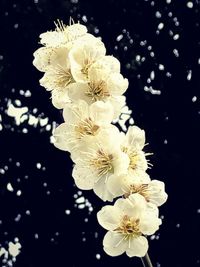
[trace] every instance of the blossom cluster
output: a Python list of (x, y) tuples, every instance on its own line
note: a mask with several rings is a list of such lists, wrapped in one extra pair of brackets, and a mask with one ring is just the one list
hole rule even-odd
[(125, 133), (119, 130), (112, 122), (118, 118), (125, 103), (124, 93), (128, 87), (128, 81), (120, 72), (120, 63), (115, 57), (106, 55), (106, 49), (101, 39), (89, 34), (86, 27), (76, 22), (67, 26), (58, 20), (55, 30), (40, 34), (40, 42), (43, 46), (34, 53), (34, 66), (44, 74), (39, 83), (50, 92), (53, 105), (63, 111), (64, 122), (56, 128), (53, 134), (54, 138), (54, 144), (57, 148), (69, 152), (74, 165), (72, 174), (76, 186), (83, 190), (93, 190), (96, 195), (104, 201), (116, 202), (112, 205), (106, 205), (97, 213), (98, 223), (108, 231), (104, 238), (103, 243), (105, 252), (112, 256), (120, 255), (125, 252), (130, 257), (136, 256), (143, 257), (148, 251), (148, 242), (146, 236), (154, 234), (158, 229), (161, 222), (159, 216), (158, 207), (166, 201), (167, 197), (163, 181), (151, 180), (147, 172), (149, 164), (144, 151), (145, 141), (145, 131), (136, 126), (129, 126), (128, 131)]

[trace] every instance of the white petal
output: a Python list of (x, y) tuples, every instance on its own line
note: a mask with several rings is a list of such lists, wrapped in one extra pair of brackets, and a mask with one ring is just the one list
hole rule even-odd
[(104, 201), (111, 201), (113, 200), (113, 196), (107, 188), (106, 178), (104, 177), (101, 178), (97, 180), (99, 181), (95, 182), (93, 189), (95, 194), (99, 197)]
[(104, 250), (108, 255), (113, 256), (117, 256), (123, 254), (126, 250), (127, 246), (127, 242), (124, 240), (124, 236), (120, 234), (113, 232), (108, 231), (103, 240)]
[(98, 125), (103, 125), (111, 123), (113, 119), (114, 113), (112, 105), (110, 103), (106, 103), (101, 101), (98, 101), (94, 103), (90, 106), (90, 116), (94, 121), (98, 123)]
[(130, 257), (136, 256), (139, 257), (144, 257), (148, 250), (148, 243), (147, 239), (143, 236), (139, 236), (141, 237), (132, 238), (130, 241), (130, 247), (126, 250), (126, 254)]
[(72, 101), (76, 101), (81, 99), (85, 101), (89, 104), (92, 104), (93, 102), (91, 98), (86, 95), (86, 92), (88, 92), (89, 88), (87, 84), (83, 83), (73, 83), (68, 86), (68, 93), (71, 100), (72, 98)]
[(93, 188), (94, 184), (94, 175), (85, 168), (81, 168), (80, 166), (76, 165), (75, 165), (73, 169), (72, 175), (75, 181), (77, 187), (83, 190), (89, 190)]
[(112, 230), (116, 229), (119, 225), (120, 221), (120, 213), (118, 209), (113, 206), (109, 205), (105, 205), (97, 214), (97, 218), (100, 225), (107, 230)]
[(114, 161), (113, 162), (114, 170), (114, 174), (117, 175), (124, 174), (128, 172), (129, 162), (130, 164), (130, 160), (128, 156), (128, 155), (122, 152), (118, 152)]
[(69, 124), (74, 124), (74, 125), (79, 122), (83, 119), (88, 118), (89, 116), (89, 108), (88, 104), (84, 101), (82, 100), (78, 100), (77, 102), (66, 105), (63, 111), (63, 116), (65, 121)]
[(149, 183), (148, 188), (148, 197), (150, 202), (158, 206), (160, 206), (165, 203), (168, 197), (168, 196), (165, 191), (165, 184), (162, 182), (157, 180), (153, 180)]
[(142, 131), (139, 127), (135, 126), (129, 126), (126, 136), (126, 141), (127, 145), (129, 145), (135, 148), (135, 150), (142, 150), (144, 146), (145, 142), (145, 133), (143, 129)]
[(123, 186), (123, 179), (125, 175), (118, 175), (120, 176), (115, 175), (111, 175), (108, 180), (107, 185), (107, 187), (110, 192), (113, 196), (114, 198), (120, 196), (122, 196), (124, 193), (123, 188), (122, 190)]
[(128, 80), (121, 75), (122, 74), (116, 73), (112, 73), (109, 78), (107, 82), (110, 89), (112, 95), (118, 96), (121, 95), (127, 90), (128, 86)]
[(155, 233), (159, 228), (160, 223), (161, 225), (161, 221), (158, 217), (158, 210), (156, 206), (155, 205), (150, 207), (149, 203), (148, 206), (149, 206), (145, 212), (144, 211), (140, 218), (140, 231), (145, 235), (151, 235)]
[(119, 73), (120, 71), (120, 63), (118, 59), (112, 56), (103, 56), (99, 58), (96, 62), (92, 64), (90, 68), (102, 70), (106, 70), (107, 73)]
[(118, 118), (120, 115), (122, 111), (122, 108), (125, 106), (126, 102), (126, 97), (124, 96), (114, 96), (110, 98), (109, 97), (109, 101), (113, 107), (114, 111), (114, 120), (118, 119)]
[(70, 100), (68, 95), (68, 91), (66, 90), (61, 91), (59, 90), (53, 90), (52, 93), (52, 102), (53, 106), (57, 108), (58, 109), (63, 109), (66, 104), (70, 103)]
[(69, 126), (65, 123), (63, 123), (60, 125), (55, 129), (53, 134), (54, 138), (54, 143), (55, 147), (59, 148), (60, 149), (65, 151), (69, 151), (69, 143), (68, 138), (69, 130)]

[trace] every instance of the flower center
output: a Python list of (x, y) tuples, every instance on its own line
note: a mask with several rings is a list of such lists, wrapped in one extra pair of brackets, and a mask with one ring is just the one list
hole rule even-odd
[(98, 81), (97, 83), (93, 82), (91, 82), (87, 85), (89, 85), (88, 90), (85, 94), (90, 97), (92, 98), (92, 100), (96, 101), (100, 100), (104, 100), (106, 98), (110, 96), (110, 94), (108, 90), (107, 91), (107, 87), (105, 81)]
[(68, 86), (70, 84), (76, 81), (74, 81), (74, 80), (70, 69), (65, 69), (60, 66), (57, 66), (54, 70), (55, 80), (54, 78), (55, 87), (64, 88)]
[(82, 121), (76, 126), (75, 125), (75, 130), (78, 135), (79, 138), (81, 138), (86, 135), (88, 135), (95, 136), (98, 132), (100, 127), (98, 125), (94, 124), (94, 122), (90, 119), (92, 118), (86, 118), (86, 119)]
[(135, 220), (131, 218), (127, 215), (124, 215), (122, 219), (119, 227), (115, 229), (116, 232), (121, 233), (129, 237), (130, 236), (137, 237), (141, 235), (142, 234), (139, 229), (139, 219)]
[(91, 165), (95, 167), (95, 168), (98, 172), (98, 175), (101, 176), (105, 175), (109, 173), (113, 173), (113, 163), (112, 165), (113, 159), (113, 155), (107, 153), (101, 149), (99, 149), (96, 154), (96, 157), (92, 159), (91, 160)]
[(130, 160), (129, 167), (130, 168), (134, 170), (136, 169), (138, 165), (139, 157), (138, 153), (130, 150), (126, 147), (124, 147), (123, 146), (122, 151), (127, 154)]
[(128, 190), (129, 191), (125, 193), (124, 196), (127, 197), (132, 194), (137, 193), (138, 193), (143, 196), (146, 200), (147, 202), (149, 201), (148, 192), (148, 184), (143, 184), (137, 185), (132, 184), (132, 186), (131, 184)]

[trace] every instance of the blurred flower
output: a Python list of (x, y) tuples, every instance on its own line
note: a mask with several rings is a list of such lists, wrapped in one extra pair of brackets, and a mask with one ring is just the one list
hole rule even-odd
[(148, 247), (148, 241), (144, 235), (151, 235), (155, 233), (158, 229), (161, 221), (158, 217), (158, 210), (156, 206), (152, 204), (147, 205), (146, 201), (141, 195), (137, 194), (133, 194), (126, 199), (119, 199), (115, 202), (114, 206), (110, 205), (105, 206), (98, 212), (97, 217), (100, 224), (103, 227), (108, 231), (104, 238), (103, 242), (104, 250), (108, 255), (112, 256), (116, 256), (120, 255), (125, 252), (130, 257), (136, 256), (139, 257), (143, 257), (147, 253)]

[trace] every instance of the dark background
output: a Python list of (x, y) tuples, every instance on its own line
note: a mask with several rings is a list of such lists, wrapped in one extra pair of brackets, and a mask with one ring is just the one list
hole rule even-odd
[[(150, 242), (150, 254), (155, 267), (186, 267), (200, 266), (200, 190), (199, 186), (200, 148), (199, 144), (200, 126), (200, 1), (168, 0), (122, 0), (93, 1), (85, 0), (15, 0), (0, 0), (0, 153), (0, 244), (5, 248), (17, 237), (22, 246), (21, 252), (15, 262), (0, 258), (2, 266), (28, 267), (53, 266), (77, 267), (84, 266), (100, 267), (117, 266), (142, 266), (140, 259), (123, 256), (113, 258), (106, 255), (102, 250), (102, 240), (105, 232), (96, 221), (96, 212), (105, 204), (91, 192), (78, 192), (87, 199), (85, 207), (81, 208), (76, 202), (78, 196), (71, 177), (72, 164), (67, 154), (58, 150), (49, 142), (52, 128), (62, 121), (61, 113), (52, 106), (49, 95), (38, 83), (41, 73), (32, 66), (33, 53), (39, 46), (39, 34), (54, 28), (53, 21), (59, 18), (67, 24), (71, 16), (87, 26), (90, 33), (101, 36), (107, 48), (107, 53), (112, 54), (120, 60), (123, 75), (129, 79), (130, 85), (126, 94), (128, 107), (133, 110), (133, 116), (135, 123), (146, 131), (148, 145), (147, 150), (152, 152), (151, 161), (154, 165), (149, 172), (152, 178), (163, 180), (166, 184), (166, 190), (169, 195), (168, 202), (159, 210), (163, 220), (163, 225)], [(7, 115), (9, 103), (28, 108), (27, 117), (21, 125), (16, 125), (15, 119)], [(32, 126), (29, 120), (30, 115), (40, 118), (49, 118), (50, 130), (38, 123)], [(162, 94), (154, 94), (148, 91), (149, 86), (156, 90), (160, 90)], [(8, 182), (12, 184), (13, 192), (7, 189)], [(27, 90), (31, 92), (31, 96), (25, 97)], [(117, 37), (122, 34), (123, 38), (117, 42)], [(155, 74), (155, 78), (150, 74), (153, 70)]]

